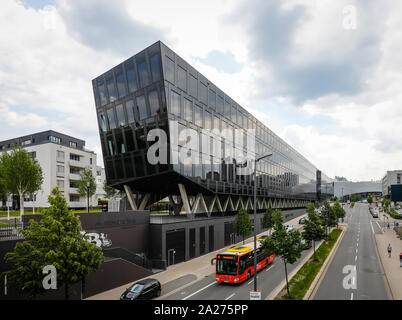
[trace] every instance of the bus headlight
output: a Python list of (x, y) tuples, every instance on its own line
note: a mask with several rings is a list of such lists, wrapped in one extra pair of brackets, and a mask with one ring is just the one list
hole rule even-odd
[(235, 278), (234, 280), (235, 282), (239, 281), (239, 278)]

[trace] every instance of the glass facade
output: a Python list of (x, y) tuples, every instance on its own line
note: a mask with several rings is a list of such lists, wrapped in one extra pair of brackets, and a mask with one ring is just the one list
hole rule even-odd
[[(199, 186), (201, 190), (208, 190), (212, 193), (247, 195), (253, 195), (254, 177), (249, 175), (239, 174), (241, 164), (236, 162), (237, 155), (252, 151), (244, 142), (247, 138), (247, 129), (255, 129), (255, 147), (253, 155), (268, 151), (273, 152), (272, 156), (259, 162), (257, 166), (257, 195), (262, 196), (315, 200), (318, 194), (331, 194), (332, 180), (323, 174), (318, 182), (316, 167), (268, 128), (163, 44), (158, 42), (92, 81), (107, 179), (109, 184), (122, 188), (123, 184), (139, 180), (152, 175), (168, 172), (175, 174), (177, 178), (173, 183), (177, 184), (183, 175), (187, 178), (182, 183), (192, 182), (192, 190)], [(147, 151), (153, 142), (146, 141), (148, 132), (155, 128), (164, 129), (169, 139), (169, 121), (176, 121), (179, 132), (189, 127), (199, 133), (201, 146), (199, 154), (193, 150), (181, 150), (192, 160), (188, 163), (150, 165), (147, 160)], [(203, 129), (212, 129), (225, 130), (225, 135), (217, 135), (212, 132), (202, 134)], [(169, 145), (170, 151), (177, 147)]]

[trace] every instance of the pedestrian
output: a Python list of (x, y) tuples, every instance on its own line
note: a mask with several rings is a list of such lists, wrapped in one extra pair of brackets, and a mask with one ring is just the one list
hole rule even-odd
[(387, 248), (388, 254), (390, 259), (391, 257), (392, 247), (390, 243), (389, 244)]

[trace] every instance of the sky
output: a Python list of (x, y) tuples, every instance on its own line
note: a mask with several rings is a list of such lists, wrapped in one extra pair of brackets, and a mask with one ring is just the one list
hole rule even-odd
[(0, 140), (51, 129), (85, 140), (87, 148), (98, 153), (98, 164), (103, 165), (91, 80), (131, 56), (159, 40), (163, 42), (330, 177), (343, 176), (352, 181), (380, 180), (387, 170), (402, 169), (402, 1), (348, 0), (286, 0), (205, 0), (201, 1), (175, 0), (170, 1), (160, 0), (0, 0)]

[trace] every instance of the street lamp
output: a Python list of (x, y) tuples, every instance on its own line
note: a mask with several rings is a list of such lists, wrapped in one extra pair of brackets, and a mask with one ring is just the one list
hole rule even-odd
[(89, 214), (89, 193), (90, 187), (90, 183), (88, 180), (87, 185), (87, 211)]
[(256, 156), (254, 162), (254, 221), (253, 225), (254, 241), (254, 291), (257, 291), (257, 264), (256, 245), (256, 203), (257, 185), (256, 172), (256, 168), (257, 162), (265, 158), (269, 157), (273, 155), (271, 152), (265, 152), (261, 154)]

